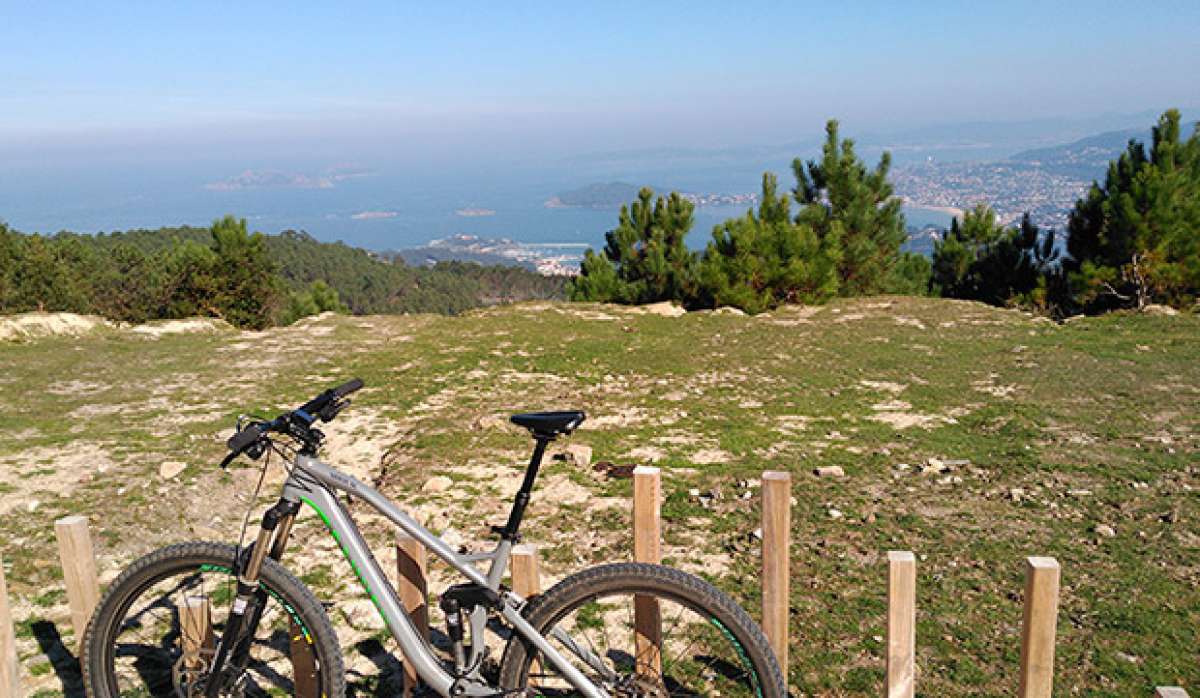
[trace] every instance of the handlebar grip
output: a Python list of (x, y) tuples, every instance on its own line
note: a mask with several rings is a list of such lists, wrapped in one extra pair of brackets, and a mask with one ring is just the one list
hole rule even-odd
[(227, 442), (227, 446), (233, 453), (240, 453), (256, 441), (264, 433), (265, 429), (264, 425), (255, 423), (248, 426), (234, 434)]
[(335, 397), (342, 398), (364, 387), (364, 383), (361, 379), (355, 378), (342, 385), (335, 388), (332, 391)]

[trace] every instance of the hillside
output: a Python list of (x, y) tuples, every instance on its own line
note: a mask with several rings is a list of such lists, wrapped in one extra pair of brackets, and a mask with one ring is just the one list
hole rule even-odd
[[(1064, 567), (1055, 686), (1071, 695), (1148, 695), (1154, 684), (1200, 685), (1200, 362), (1195, 361), (1200, 318), (1113, 314), (1060, 325), (976, 303), (876, 297), (748, 317), (712, 312), (670, 317), (625, 307), (536, 303), (471, 311), (459, 316), (325, 316), (254, 334), (212, 323), (82, 328), (78, 335), (0, 343), (0, 384), (8, 403), (0, 436), (0, 537), (27, 680), (50, 695), (76, 685), (59, 648), (44, 639), (72, 634), (57, 571), (52, 521), (68, 513), (85, 513), (92, 521), (103, 581), (133, 557), (165, 543), (193, 538), (235, 540), (258, 472), (244, 463), (225, 474), (215, 468), (237, 413), (281, 410), (353, 375), (368, 382), (350, 410), (330, 426), (329, 460), (407, 502), (432, 527), (474, 541), (502, 519), (503, 496), (516, 490), (530, 441), (504, 419), (512, 411), (579, 407), (590, 417), (571, 442), (591, 445), (595, 462), (656, 463), (664, 468), (666, 554), (670, 562), (710, 576), (758, 615), (757, 476), (767, 468), (794, 472), (791, 686), (798, 696), (880, 695), (883, 687), (885, 551), (908, 548), (918, 553), (918, 689), (927, 695), (1013, 695), (1016, 691), (1024, 555), (1055, 555)], [(545, 573), (554, 578), (593, 563), (630, 558), (629, 480), (554, 460), (537, 485), (525, 534), (542, 549)], [(305, 513), (287, 562), (325, 597), (358, 584), (313, 514)], [(369, 688), (378, 669), (377, 619), (334, 612), (352, 681)], [(383, 522), (362, 517), (386, 568), (394, 559)], [(450, 492), (422, 486), (440, 474), (461, 484)], [(845, 478), (816, 478), (816, 465), (841, 465)]]

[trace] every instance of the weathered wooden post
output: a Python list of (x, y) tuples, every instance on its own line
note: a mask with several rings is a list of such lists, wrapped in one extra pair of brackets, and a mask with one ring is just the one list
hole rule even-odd
[(1044, 557), (1028, 557), (1026, 563), (1026, 576), (1021, 655), (1020, 698), (1051, 698), (1052, 690), (1056, 628), (1060, 575), (1060, 566), (1054, 558)]
[(289, 649), (290, 657), (293, 668), (294, 698), (320, 698), (320, 687), (318, 683), (318, 673), (316, 665), (315, 652), (305, 631), (289, 616)]
[[(661, 486), (660, 469), (650, 466), (638, 466), (633, 471), (634, 502), (633, 509), (634, 543), (634, 556), (636, 561), (656, 564), (661, 561)], [(661, 621), (659, 604), (656, 598), (647, 596), (635, 596), (635, 662), (638, 672), (656, 677), (661, 674)]]
[(512, 583), (512, 590), (525, 599), (541, 593), (540, 575), (537, 546), (530, 544), (522, 544), (513, 547), (510, 556)]
[(3, 566), (3, 561), (0, 557), (0, 695), (16, 697), (22, 695), (20, 687), (18, 658), (15, 640), (15, 636), (10, 604), (8, 599), (6, 582)]
[(769, 471), (762, 473), (762, 607), (763, 629), (785, 677), (787, 675), (788, 655), (790, 591), (789, 586), (791, 484), (791, 474), (786, 472)]
[(1161, 687), (1157, 687), (1155, 693), (1156, 698), (1188, 698), (1188, 694), (1182, 687), (1168, 686)]
[(887, 698), (913, 698), (915, 687), (915, 557), (911, 551), (888, 551), (887, 669)]
[(211, 623), (211, 610), (208, 597), (202, 596), (186, 596), (179, 611), (181, 642), (185, 664), (190, 668), (198, 668), (205, 665), (201, 655), (202, 650), (211, 649), (215, 644)]
[(65, 585), (69, 603), (77, 650), (82, 648), (83, 637), (91, 615), (99, 601), (99, 588), (95, 558), (87, 518), (83, 516), (76, 515), (62, 518), (55, 522), (55, 527)]
[[(399, 593), (405, 609), (424, 638), (429, 640), (427, 569), (427, 554), (423, 544), (404, 531), (397, 531), (396, 539), (397, 567), (399, 579)], [(419, 679), (411, 661), (404, 661), (405, 682), (404, 689), (406, 695), (411, 695)]]

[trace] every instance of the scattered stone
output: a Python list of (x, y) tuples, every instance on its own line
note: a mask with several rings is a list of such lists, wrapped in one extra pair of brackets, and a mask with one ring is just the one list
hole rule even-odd
[(723, 306), (714, 310), (714, 314), (721, 314), (739, 316), (744, 316), (747, 314), (742, 310), (732, 306)]
[(1141, 662), (1141, 659), (1142, 658), (1119, 651), (1115, 653), (1115, 657), (1120, 660), (1133, 664), (1137, 664)]
[(342, 614), (347, 623), (356, 630), (369, 630), (382, 625), (373, 602), (366, 600), (354, 600), (348, 602), (337, 604)]
[(644, 305), (642, 309), (645, 313), (670, 317), (678, 317), (686, 314), (687, 310), (668, 301)]
[(1069, 496), (1078, 498), (1087, 497), (1092, 495), (1091, 491), (1087, 489), (1073, 489), (1066, 491)]
[(466, 541), (463, 535), (456, 529), (451, 527), (446, 529), (441, 533), (440, 538), (450, 547), (455, 550), (460, 552)]
[(446, 491), (453, 486), (453, 481), (450, 477), (443, 475), (438, 475), (429, 479), (422, 485), (421, 490), (427, 493), (437, 493)]
[(159, 468), (159, 477), (165, 480), (173, 479), (183, 472), (187, 465), (177, 461), (164, 461)]
[(760, 527), (754, 530), (751, 535), (754, 539), (758, 540), (762, 540), (763, 534), (762, 528)]
[(1094, 528), (1094, 532), (1101, 537), (1110, 538), (1114, 538), (1116, 535), (1114, 528), (1106, 524), (1097, 524)]
[(835, 519), (839, 519), (843, 518), (844, 514), (839, 510), (835, 508), (830, 508), (827, 513), (830, 518)]
[(843, 468), (840, 466), (833, 465), (829, 466), (821, 466), (814, 469), (813, 472), (817, 477), (832, 477), (839, 478), (845, 475)]
[(1143, 307), (1142, 312), (1152, 315), (1175, 316), (1179, 314), (1179, 311), (1167, 305), (1155, 304), (1150, 304)]
[(698, 488), (690, 488), (688, 491), (689, 496), (693, 498), (698, 498), (702, 495)]
[(633, 470), (637, 467), (636, 464), (616, 464), (606, 461), (602, 461), (597, 463), (593, 466), (593, 470), (603, 474), (610, 479), (627, 479), (632, 477)]
[(1010, 499), (1015, 502), (1020, 502), (1026, 496), (1026, 491), (1022, 488), (1011, 488), (1008, 494)]
[(574, 464), (581, 467), (586, 467), (590, 466), (593, 453), (592, 447), (582, 444), (571, 444), (566, 447), (565, 454), (568, 460)]

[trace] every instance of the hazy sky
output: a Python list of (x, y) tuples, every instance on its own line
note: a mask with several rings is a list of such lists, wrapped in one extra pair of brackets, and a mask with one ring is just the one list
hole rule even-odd
[(1200, 89), (1200, 2), (1039, 2), (599, 3), (557, 2), (350, 3), (0, 2), (0, 145), (29, 154), (65, 147), (121, 147), (131, 144), (174, 151), (245, 147), (265, 159), (285, 157), (301, 142), (317, 158), (368, 150), (382, 139), (415, 152), (496, 148), (564, 153), (653, 145), (740, 145), (810, 137), (832, 115), (854, 127), (879, 131), (941, 122), (1010, 120), (1192, 106)]

